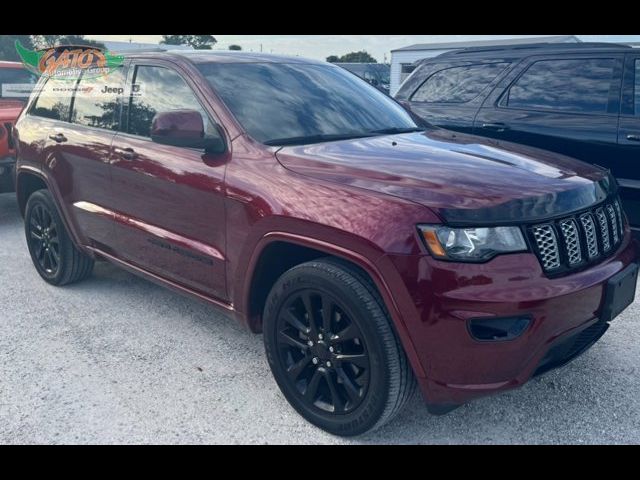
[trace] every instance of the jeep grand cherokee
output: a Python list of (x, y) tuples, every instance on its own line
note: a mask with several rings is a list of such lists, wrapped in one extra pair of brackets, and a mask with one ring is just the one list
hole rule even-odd
[[(357, 435), (380, 426), (399, 412), (418, 384), (431, 412), (443, 413), (471, 399), (521, 385), (531, 377), (571, 360), (602, 336), (612, 319), (633, 300), (637, 276), (636, 251), (618, 196), (616, 182), (606, 171), (558, 154), (420, 125), (396, 102), (347, 71), (327, 63), (269, 55), (196, 51), (132, 55), (108, 78), (79, 78), (77, 93), (56, 97), (58, 78), (43, 79), (14, 128), (18, 154), (17, 194), (24, 217), (27, 243), (36, 270), (49, 284), (64, 285), (88, 277), (96, 259), (110, 261), (139, 275), (223, 308), (254, 332), (263, 332), (268, 362), (279, 387), (292, 406), (309, 421), (336, 435)], [(106, 83), (124, 86), (125, 95), (95, 95)]]

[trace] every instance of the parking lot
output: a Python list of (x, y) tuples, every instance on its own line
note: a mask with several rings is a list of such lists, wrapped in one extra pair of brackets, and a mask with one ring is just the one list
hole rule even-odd
[(159, 287), (105, 263), (98, 263), (93, 276), (85, 282), (63, 288), (48, 286), (37, 274), (27, 253), (22, 224), (13, 193), (0, 197), (0, 443), (324, 443), (640, 443), (640, 301), (615, 320), (606, 335), (591, 350), (566, 367), (536, 379), (520, 389), (466, 405), (441, 418), (428, 414), (418, 394), (394, 422), (362, 438), (346, 439), (331, 436), (310, 425), (291, 408), (280, 393), (266, 363), (261, 336), (253, 335), (214, 308)]

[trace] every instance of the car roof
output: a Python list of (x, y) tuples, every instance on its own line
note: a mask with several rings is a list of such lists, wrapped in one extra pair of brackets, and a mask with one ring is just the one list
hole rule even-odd
[(452, 60), (456, 59), (501, 57), (522, 58), (527, 56), (545, 54), (588, 53), (624, 53), (633, 50), (631, 46), (622, 44), (598, 42), (558, 43), (543, 43), (536, 43), (501, 46), (471, 47), (451, 51), (425, 60), (442, 59)]
[(24, 66), (21, 62), (7, 61), (0, 61), (0, 68), (24, 68)]
[(121, 55), (127, 58), (171, 58), (175, 60), (185, 59), (193, 63), (286, 63), (327, 65), (326, 62), (293, 56), (280, 55), (265, 53), (259, 53), (236, 51), (210, 50), (166, 50), (168, 51), (124, 52)]

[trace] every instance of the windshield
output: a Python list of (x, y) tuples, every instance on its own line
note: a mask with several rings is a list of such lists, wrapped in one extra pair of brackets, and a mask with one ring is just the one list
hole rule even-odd
[(391, 133), (399, 133), (421, 130), (403, 108), (380, 91), (343, 69), (331, 65), (265, 63), (205, 63), (197, 66), (249, 135), (260, 142), (270, 145), (286, 145), (310, 143)]

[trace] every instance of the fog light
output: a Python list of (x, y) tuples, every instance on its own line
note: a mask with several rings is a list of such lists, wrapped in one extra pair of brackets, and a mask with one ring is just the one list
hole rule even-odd
[(514, 339), (520, 336), (528, 327), (531, 322), (531, 316), (521, 316), (519, 317), (487, 317), (470, 319), (468, 323), (470, 335), (475, 339), (482, 341), (505, 341)]

